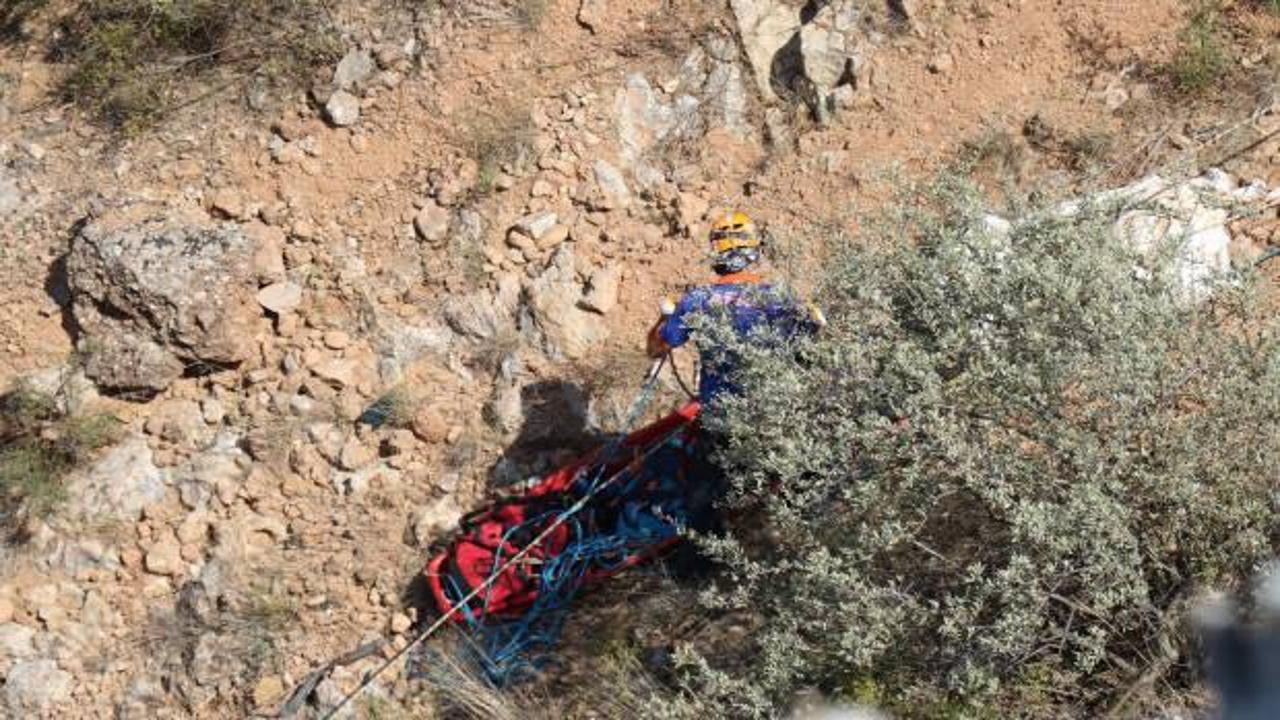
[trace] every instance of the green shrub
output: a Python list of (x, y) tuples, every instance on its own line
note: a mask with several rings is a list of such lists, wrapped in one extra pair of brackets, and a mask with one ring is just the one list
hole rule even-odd
[(236, 3), (217, 0), (83, 0), (62, 21), (63, 38), (55, 54), (71, 66), (63, 87), (64, 96), (91, 110), (98, 117), (117, 126), (134, 127), (154, 121), (174, 104), (179, 82), (214, 69), (230, 69), (232, 79), (258, 72), (297, 75), (310, 68), (337, 59), (337, 42), (316, 0), (248, 0)]
[(1016, 707), (1018, 717), (1096, 717), (1147, 672), (1147, 686), (1175, 691), (1189, 684), (1180, 612), (1199, 588), (1235, 586), (1275, 550), (1274, 479), (1280, 472), (1280, 350), (1276, 321), (1256, 301), (1252, 277), (1217, 288), (1211, 301), (1193, 305), (1179, 289), (1168, 252), (1140, 256), (1110, 232), (1119, 208), (1093, 203), (1070, 218), (1026, 209), (1008, 236), (987, 231), (977, 192), (957, 180), (948, 179), (912, 194), (870, 230), (862, 244), (846, 243), (831, 262), (820, 296), (832, 324), (818, 338), (779, 350), (736, 342), (715, 324), (698, 331), (703, 342), (724, 342), (743, 357), (742, 395), (725, 399), (706, 421), (724, 437), (720, 459), (732, 481), (725, 508), (732, 530), (701, 542), (725, 569), (705, 598), (708, 608), (746, 610), (761, 623), (749, 647), (727, 668), (687, 651), (682, 657), (688, 687), (720, 716), (775, 716), (800, 687), (853, 699), (869, 693), (913, 717), (1007, 717), (994, 709)]
[(1220, 81), (1227, 70), (1229, 60), (1220, 38), (1220, 12), (1216, 2), (1204, 2), (1195, 9), (1186, 27), (1180, 35), (1180, 48), (1170, 68), (1175, 83), (1180, 90), (1193, 94), (1207, 91)]

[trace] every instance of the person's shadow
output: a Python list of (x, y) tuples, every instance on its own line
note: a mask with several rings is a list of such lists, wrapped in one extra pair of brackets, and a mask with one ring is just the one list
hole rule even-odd
[(490, 487), (506, 487), (535, 476), (542, 476), (578, 456), (608, 441), (608, 437), (595, 427), (590, 417), (588, 392), (578, 385), (564, 380), (545, 380), (528, 385), (520, 389), (523, 423), (515, 438), (488, 471)]

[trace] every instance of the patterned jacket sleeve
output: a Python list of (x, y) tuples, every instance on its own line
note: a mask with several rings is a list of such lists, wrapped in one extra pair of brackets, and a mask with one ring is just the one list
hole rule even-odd
[(679, 347), (689, 341), (690, 331), (685, 319), (692, 313), (696, 311), (702, 304), (702, 293), (696, 289), (686, 293), (677, 304), (674, 312), (665, 320), (660, 331), (660, 337), (667, 345), (673, 348)]

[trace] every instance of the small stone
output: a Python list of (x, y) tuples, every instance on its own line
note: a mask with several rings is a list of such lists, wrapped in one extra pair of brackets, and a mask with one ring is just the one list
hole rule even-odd
[(937, 74), (948, 74), (954, 69), (954, 60), (950, 53), (943, 52), (933, 57), (927, 65), (927, 69), (931, 72)]
[(315, 375), (329, 384), (341, 388), (349, 387), (355, 385), (356, 365), (352, 360), (338, 359), (332, 359), (318, 362), (310, 368)]
[[(35, 653), (34, 640), (35, 634), (33, 630), (25, 626), (7, 621), (0, 622), (0, 660), (11, 660), (32, 657)], [(10, 603), (10, 610), (12, 615), (12, 607)]]
[(205, 422), (211, 425), (217, 425), (221, 423), (226, 415), (225, 409), (221, 402), (215, 399), (209, 398), (201, 401), (200, 406), (202, 416)]
[(376, 452), (355, 437), (350, 437), (344, 445), (339, 456), (339, 463), (342, 468), (349, 471), (355, 471), (372, 463), (376, 458)]
[(569, 226), (564, 225), (556, 225), (536, 240), (536, 247), (541, 251), (545, 251), (553, 248), (559, 245), (568, 239), (570, 232)]
[(581, 0), (576, 16), (577, 22), (594, 35), (603, 23), (606, 12), (606, 0)]
[(347, 333), (339, 330), (331, 330), (325, 332), (322, 338), (323, 345), (328, 348), (334, 350), (341, 350), (349, 346), (351, 342), (351, 338)]
[(263, 225), (254, 224), (246, 231), (256, 242), (256, 248), (253, 257), (253, 269), (255, 274), (260, 282), (271, 283), (284, 280), (286, 269), (284, 259), (284, 250), (285, 240), (283, 231), (276, 228)]
[(341, 90), (348, 91), (354, 90), (367, 83), (377, 69), (374, 58), (368, 50), (351, 49), (336, 66), (332, 82)]
[(539, 240), (550, 231), (557, 226), (558, 218), (556, 213), (549, 211), (544, 211), (531, 214), (521, 218), (512, 227), (519, 232), (535, 240)]
[(257, 299), (260, 305), (269, 311), (277, 315), (283, 315), (295, 309), (302, 303), (302, 288), (297, 284), (291, 281), (285, 281), (272, 284), (264, 288), (257, 293)]
[(152, 546), (145, 556), (144, 566), (146, 570), (152, 574), (171, 577), (180, 574), (183, 568), (183, 562), (181, 558), (181, 548), (175, 539), (166, 537)]
[(1169, 136), (1170, 143), (1178, 150), (1186, 150), (1193, 146), (1194, 141), (1183, 133), (1174, 133)]
[(360, 114), (360, 104), (358, 98), (344, 90), (339, 90), (331, 96), (325, 106), (326, 114), (333, 125), (340, 127), (345, 127), (353, 125), (358, 121)]
[(452, 497), (444, 497), (419, 510), (414, 517), (412, 528), (413, 536), (418, 545), (423, 546), (429, 545), (439, 536), (454, 529), (462, 515), (461, 509)]
[(420, 409), (416, 414), (411, 425), (411, 430), (416, 437), (424, 442), (434, 444), (446, 441), (450, 428), (449, 424), (439, 408), (432, 406), (427, 406)]
[(430, 243), (435, 243), (445, 239), (449, 231), (451, 218), (449, 211), (441, 207), (435, 201), (428, 201), (415, 216), (413, 222), (415, 230), (422, 239)]
[(285, 691), (284, 683), (280, 677), (272, 675), (261, 678), (255, 686), (253, 692), (253, 700), (255, 707), (262, 708), (272, 707), (277, 704), (283, 699)]
[(631, 201), (631, 195), (621, 172), (611, 164), (603, 160), (597, 160), (593, 165), (593, 171), (596, 182), (606, 201), (605, 206), (608, 209), (623, 208), (629, 205)]
[(401, 612), (397, 612), (391, 617), (390, 624), (391, 633), (398, 635), (406, 633), (412, 626), (412, 621), (408, 616)]
[(245, 218), (245, 206), (239, 193), (230, 186), (216, 191), (210, 200), (210, 210), (214, 213), (228, 219), (238, 220)]
[(1105, 89), (1102, 95), (1103, 102), (1107, 109), (1114, 112), (1119, 109), (1129, 101), (1130, 96), (1127, 90), (1118, 84), (1115, 84)]
[(543, 179), (537, 179), (533, 184), (531, 190), (532, 197), (539, 198), (553, 197), (556, 193), (556, 188), (549, 182)]

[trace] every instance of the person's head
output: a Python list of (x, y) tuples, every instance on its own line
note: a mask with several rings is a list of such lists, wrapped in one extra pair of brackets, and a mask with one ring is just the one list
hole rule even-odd
[(761, 240), (754, 222), (744, 213), (737, 211), (729, 211), (712, 221), (709, 236), (709, 242), (713, 269), (718, 275), (723, 275), (740, 272), (759, 261)]

